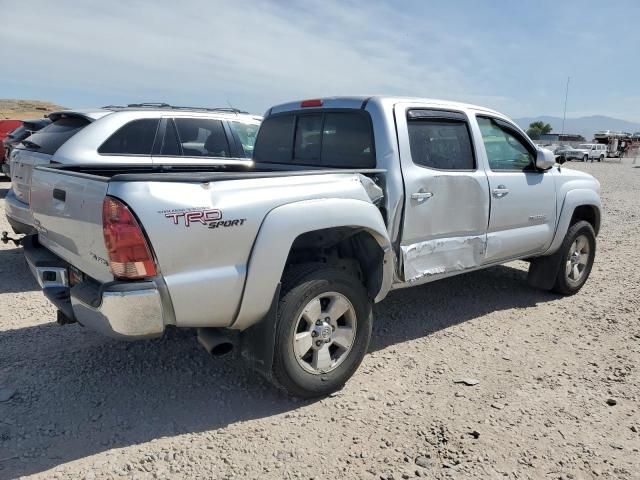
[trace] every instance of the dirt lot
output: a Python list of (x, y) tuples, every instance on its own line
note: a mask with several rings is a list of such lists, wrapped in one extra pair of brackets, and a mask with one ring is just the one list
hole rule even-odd
[[(419, 477), (438, 478), (640, 478), (640, 170), (629, 161), (570, 165), (593, 174), (601, 181), (605, 213), (594, 270), (585, 288), (575, 297), (563, 298), (526, 287), (526, 264), (519, 262), (395, 293), (376, 308), (372, 349), (355, 376), (340, 394), (314, 402), (293, 401), (275, 391), (249, 371), (242, 370), (230, 360), (211, 359), (195, 341), (192, 332), (173, 333), (154, 341), (124, 343), (107, 339), (77, 325), (60, 327), (53, 323), (55, 310), (46, 302), (24, 264), (20, 249), (0, 245), (0, 479), (27, 476), (35, 478), (335, 478), (394, 479)], [(479, 380), (475, 387), (453, 383), (458, 376)], [(10, 183), (0, 181), (0, 198), (6, 193)], [(0, 229), (8, 228), (0, 212)]]

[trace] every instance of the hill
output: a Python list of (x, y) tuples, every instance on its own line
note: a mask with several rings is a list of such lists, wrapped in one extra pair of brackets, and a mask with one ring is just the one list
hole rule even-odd
[(42, 117), (50, 112), (65, 109), (62, 106), (49, 102), (37, 100), (4, 99), (0, 99), (0, 119), (26, 119)]
[[(632, 133), (640, 131), (640, 123), (637, 123), (600, 115), (595, 115), (576, 118), (567, 118), (565, 123), (564, 132), (566, 133), (583, 135), (587, 141), (591, 140), (595, 132), (603, 130), (621, 131)], [(526, 117), (513, 120), (522, 128), (526, 130), (531, 122), (540, 121), (548, 123), (553, 127), (552, 133), (561, 133), (562, 129), (562, 118), (551, 116), (540, 116), (536, 117)]]

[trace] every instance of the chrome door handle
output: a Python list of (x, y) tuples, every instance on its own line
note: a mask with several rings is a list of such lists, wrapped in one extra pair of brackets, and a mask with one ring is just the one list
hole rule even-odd
[(420, 202), (428, 199), (432, 197), (433, 197), (433, 193), (429, 192), (416, 192), (411, 194), (411, 199), (416, 200)]
[(497, 188), (493, 189), (493, 196), (497, 198), (501, 198), (507, 195), (510, 191), (509, 189), (504, 186), (506, 185), (499, 185)]

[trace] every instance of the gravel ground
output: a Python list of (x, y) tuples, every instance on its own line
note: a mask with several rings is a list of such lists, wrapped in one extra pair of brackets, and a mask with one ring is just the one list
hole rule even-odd
[[(57, 327), (53, 308), (46, 302), (24, 264), (20, 249), (0, 245), (0, 478), (30, 477), (35, 478), (362, 478), (366, 479), (435, 478), (640, 478), (640, 248), (640, 170), (629, 161), (570, 165), (593, 174), (601, 181), (605, 213), (594, 269), (586, 286), (575, 297), (563, 298), (526, 287), (526, 264), (519, 262), (394, 293), (377, 308), (371, 351), (352, 380), (339, 394), (314, 402), (294, 401), (269, 388), (267, 384), (229, 359), (210, 359), (189, 331), (170, 333), (161, 339), (127, 344), (104, 338), (77, 325)], [(475, 386), (453, 383), (457, 378), (476, 379)], [(0, 198), (6, 193), (10, 183), (0, 181)], [(0, 229), (8, 228), (1, 213)]]

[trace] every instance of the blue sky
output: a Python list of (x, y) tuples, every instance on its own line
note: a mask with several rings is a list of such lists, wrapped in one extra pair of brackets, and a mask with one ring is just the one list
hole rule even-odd
[(0, 77), (0, 98), (26, 98), (50, 100), (73, 108), (144, 101), (164, 101), (176, 104), (216, 106), (234, 105), (260, 114), (273, 104), (295, 99), (331, 95), (368, 94), (410, 95), (466, 101), (492, 107), (515, 117), (544, 114), (562, 116), (566, 77), (571, 76), (567, 116), (602, 114), (640, 122), (640, 1), (621, 1), (437, 1), (433, 0), (384, 2), (360, 0), (332, 1), (229, 1), (185, 0), (178, 2), (143, 0), (28, 1), (0, 0), (3, 24), (0, 30), (0, 51), (3, 62)]

